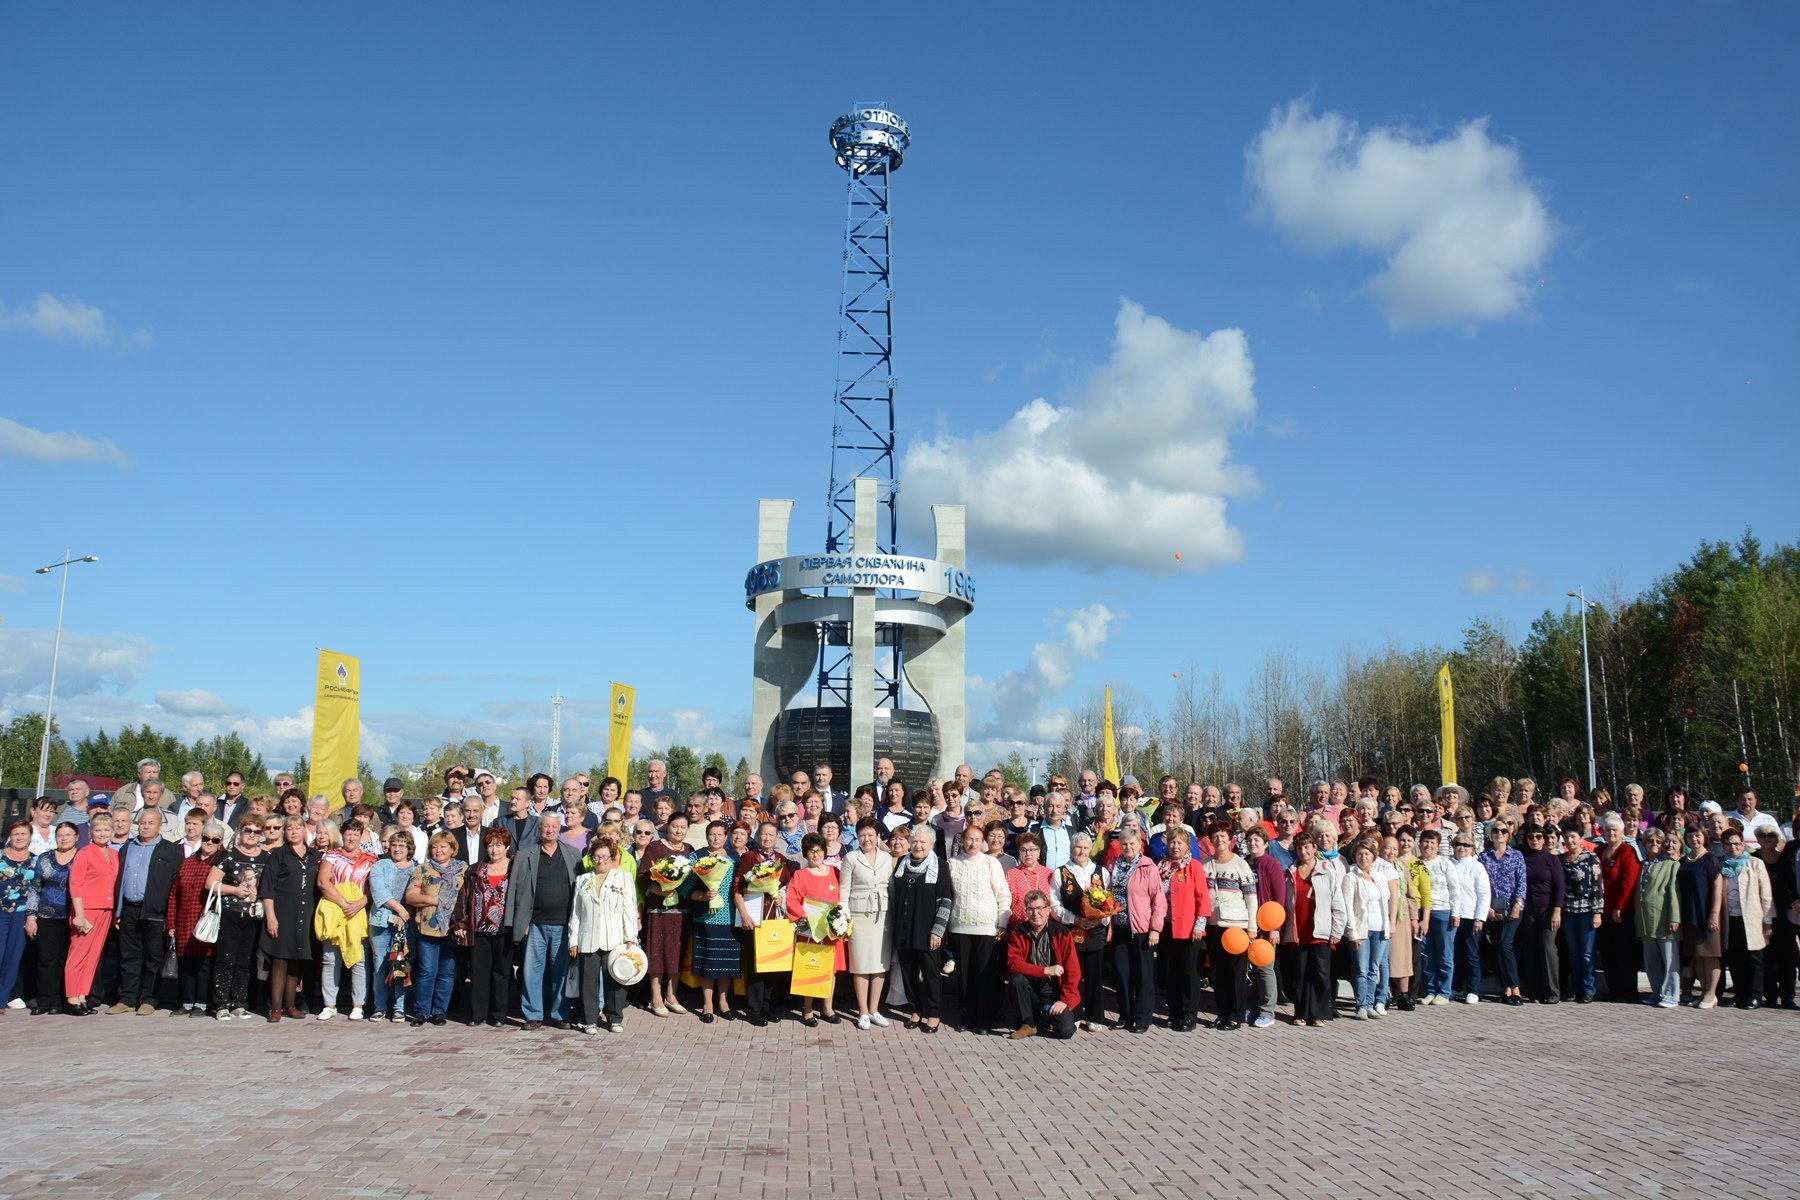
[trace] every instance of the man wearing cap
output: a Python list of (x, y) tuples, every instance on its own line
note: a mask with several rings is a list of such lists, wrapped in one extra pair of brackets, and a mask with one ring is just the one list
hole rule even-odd
[(383, 829), (398, 823), (397, 808), (404, 792), (404, 782), (397, 777), (390, 776), (383, 782), (383, 803), (378, 812), (378, 818)]
[(1050, 920), (1051, 902), (1045, 891), (1033, 889), (1024, 897), (1025, 923), (1012, 926), (1007, 936), (1007, 961), (1009, 985), (1021, 1021), (1011, 1038), (1021, 1040), (1043, 1034), (1058, 1039), (1071, 1039), (1075, 1030), (1074, 1009), (1079, 1005), (1081, 974), (1073, 939), (1067, 927)]
[(124, 846), (115, 888), (114, 922), (119, 944), (119, 981), (120, 1001), (108, 1010), (114, 1014), (135, 1010), (141, 1016), (153, 1013), (157, 981), (164, 954), (164, 933), (169, 895), (185, 856), (178, 844), (162, 839), (163, 812), (149, 800), (137, 819), (137, 834)]

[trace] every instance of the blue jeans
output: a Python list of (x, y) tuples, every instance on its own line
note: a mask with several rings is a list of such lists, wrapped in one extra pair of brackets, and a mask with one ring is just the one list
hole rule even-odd
[(1482, 932), (1475, 929), (1475, 919), (1462, 919), (1455, 931), (1456, 960), (1452, 990), (1458, 995), (1479, 994), (1483, 983), (1480, 956)]
[(1497, 952), (1497, 965), (1502, 984), (1505, 988), (1516, 989), (1520, 987), (1520, 974), (1515, 949), (1516, 938), (1520, 922), (1518, 918), (1507, 916), (1500, 920), (1489, 922), (1487, 928), (1494, 941)]
[(1652, 938), (1642, 938), (1644, 965), (1650, 984), (1652, 1000), (1673, 1005), (1679, 1001), (1681, 989), (1680, 966), (1680, 942), (1676, 940)]
[(1449, 910), (1431, 911), (1424, 946), (1425, 996), (1449, 999), (1452, 989), (1453, 961), (1453, 940)]
[(1585, 913), (1570, 913), (1565, 911), (1560, 933), (1565, 959), (1569, 973), (1569, 985), (1571, 997), (1579, 996), (1592, 998), (1597, 989), (1595, 951), (1596, 931), (1592, 924), (1592, 915)]
[[(11, 913), (0, 913), (0, 1006), (4, 1006), (11, 998), (27, 940), (24, 930), (27, 914), (23, 912)], [(34, 996), (36, 991), (35, 985), (24, 990)]]
[(421, 935), (416, 938), (412, 1015), (420, 1020), (446, 1016), (456, 978), (456, 943), (450, 938)]
[(566, 1004), (564, 992), (569, 963), (566, 926), (561, 924), (533, 924), (529, 927), (521, 979), (521, 1011), (526, 1021), (541, 1021), (545, 1019), (545, 1001), (544, 988), (548, 987), (549, 1019), (564, 1020)]
[(1355, 967), (1354, 994), (1357, 1011), (1372, 1009), (1377, 1003), (1386, 1004), (1389, 974), (1389, 954), (1388, 935), (1384, 932), (1371, 931), (1355, 947)]
[(374, 1011), (385, 1014), (391, 1010), (403, 1013), (406, 1009), (405, 994), (395, 990), (387, 981), (387, 957), (392, 948), (395, 930), (391, 927), (370, 928), (371, 953), (369, 966), (373, 976)]

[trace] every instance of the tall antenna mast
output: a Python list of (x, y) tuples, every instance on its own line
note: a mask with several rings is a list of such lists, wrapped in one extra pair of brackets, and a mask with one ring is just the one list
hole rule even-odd
[[(848, 554), (853, 548), (856, 478), (867, 477), (877, 480), (879, 550), (886, 555), (899, 552), (894, 403), (897, 382), (892, 361), (893, 342), (889, 184), (911, 143), (906, 122), (883, 104), (858, 105), (834, 121), (829, 135), (837, 163), (848, 174), (848, 205), (843, 256), (843, 282), (833, 415), (826, 554)], [(847, 624), (821, 621), (817, 703), (822, 707), (850, 705), (850, 650)], [(876, 628), (875, 699), (876, 707), (902, 707), (901, 640), (897, 626), (882, 624)]]

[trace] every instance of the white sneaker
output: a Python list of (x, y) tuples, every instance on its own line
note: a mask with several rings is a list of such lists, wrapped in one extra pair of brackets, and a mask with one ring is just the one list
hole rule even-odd
[(215, 1020), (227, 1022), (233, 1019), (232, 1014), (226, 1010), (221, 1010), (216, 1015)]
[(1378, 1019), (1387, 1016), (1387, 1007), (1383, 1004), (1378, 1004), (1373, 1007), (1371, 1011), (1371, 1017)]
[(594, 1024), (584, 1024), (581, 1027), (583, 1033), (589, 1035), (597, 1035), (599, 1031), (598, 1025)]
[(856, 1024), (856, 1028), (861, 1031), (869, 1031), (872, 1027), (872, 1023), (870, 1017), (866, 1014), (858, 1017)]
[(1358, 1007), (1351, 1016), (1350, 1019), (1361, 1021), (1368, 1019), (1368, 1011)]
[(867, 1019), (873, 1026), (881, 1028), (888, 1028), (891, 1023), (887, 1018), (878, 1012), (870, 1013)]
[(1470, 1005), (1474, 1005), (1480, 1003), (1480, 998), (1478, 994), (1471, 992), (1464, 997), (1464, 1002)]
[(956, 961), (953, 959), (945, 962), (941, 968), (940, 974), (947, 977), (953, 975), (956, 969)]
[(338, 1014), (336, 1009), (331, 1007), (326, 1007), (318, 1014), (316, 1019), (320, 1021), (326, 1021), (331, 1019)]
[(1654, 1007), (1665, 1009), (1680, 1008), (1679, 1002), (1665, 999), (1657, 1002)]
[(22, 1009), (26, 1007), (25, 1000), (18, 998), (14, 998), (8, 1001), (6, 1007), (10, 1009)]
[(379, 1022), (386, 1020), (385, 1014), (379, 1011), (373, 1011), (368, 1016), (367, 1020)]
[(348, 1019), (354, 1021), (360, 1021), (364, 1019), (364, 1014), (361, 1007), (353, 1007), (348, 1015)]
[(1272, 1027), (1274, 1022), (1272, 1017), (1266, 1014), (1258, 1017), (1251, 1023), (1254, 1028), (1263, 1029)]

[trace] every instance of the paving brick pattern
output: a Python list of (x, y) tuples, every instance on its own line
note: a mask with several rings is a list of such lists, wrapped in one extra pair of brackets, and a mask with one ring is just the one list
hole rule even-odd
[[(1511, 1009), (1485, 1004), (1396, 1013), (1377, 1025), (1340, 1021), (1321, 1029), (1078, 1034), (1072, 1044), (834, 1026), (711, 1024), (632, 1012), (624, 1035), (428, 1028), (347, 1022), (205, 1022), (167, 1016), (0, 1017), (0, 1052), (10, 1067), (9, 1143), (0, 1196), (107, 1197), (413, 1196), (562, 1197), (1016, 1197), (1078, 1200), (1123, 1197), (1334, 1197), (1800, 1197), (1800, 1013), (1668, 1010), (1609, 1005)], [(1106, 1113), (1085, 1129), (1072, 1113)]]

